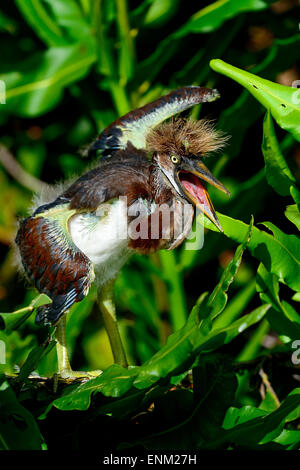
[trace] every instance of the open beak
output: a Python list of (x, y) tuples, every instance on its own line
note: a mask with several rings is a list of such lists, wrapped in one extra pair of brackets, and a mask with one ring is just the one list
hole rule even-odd
[(177, 173), (177, 177), (183, 192), (188, 199), (198, 208), (217, 226), (219, 230), (223, 232), (223, 230), (217, 217), (207, 190), (203, 182), (204, 181), (214, 186), (228, 195), (230, 194), (223, 184), (217, 180), (203, 163), (202, 161), (191, 159), (193, 158), (184, 158)]

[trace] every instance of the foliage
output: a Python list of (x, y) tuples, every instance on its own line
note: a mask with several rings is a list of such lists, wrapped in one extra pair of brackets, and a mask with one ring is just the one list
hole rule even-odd
[[(1, 265), (0, 270), (0, 290), (1, 312), (0, 317), (0, 449), (92, 449), (97, 448), (122, 449), (139, 446), (149, 449), (299, 449), (300, 395), (298, 370), (291, 358), (295, 351), (294, 340), (300, 340), (299, 298), (300, 294), (299, 188), (299, 123), (300, 109), (298, 88), (300, 51), (297, 18), (298, 4), (259, 0), (206, 2), (199, 11), (192, 3), (164, 0), (125, 1), (121, 0), (19, 0), (0, 7), (0, 30), (3, 45), (0, 76), (7, 90), (0, 89), (1, 125), (0, 172), (2, 207), (0, 218)], [(47, 301), (47, 297), (27, 288), (18, 277), (12, 246), (17, 218), (28, 214), (33, 190), (83, 172), (91, 162), (84, 162), (78, 151), (119, 115), (153, 100), (171, 89), (192, 83), (218, 88), (222, 100), (192, 110), (193, 118), (209, 114), (231, 138), (225, 153), (207, 158), (209, 169), (232, 191), (229, 199), (211, 187), (210, 191), (224, 234), (220, 233), (207, 218), (204, 245), (201, 250), (188, 250), (186, 244), (173, 252), (163, 251), (150, 257), (135, 256), (121, 272), (115, 290), (120, 327), (131, 366), (127, 369), (114, 365), (102, 321), (97, 311), (95, 289), (69, 312), (67, 337), (73, 368), (79, 370), (104, 369), (102, 374), (84, 383), (55, 380), (56, 360), (53, 332), (34, 325), (34, 310)], [(4, 344), (6, 364), (1, 357)]]

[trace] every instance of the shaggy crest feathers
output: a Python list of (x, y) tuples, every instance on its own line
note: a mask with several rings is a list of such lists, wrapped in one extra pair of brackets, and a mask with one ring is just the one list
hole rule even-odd
[(205, 119), (200, 120), (186, 119), (179, 118), (160, 125), (151, 131), (147, 136), (147, 150), (154, 152), (181, 155), (194, 155), (203, 156), (204, 154), (218, 150), (224, 147), (229, 138), (221, 130), (216, 130), (214, 124), (211, 120)]

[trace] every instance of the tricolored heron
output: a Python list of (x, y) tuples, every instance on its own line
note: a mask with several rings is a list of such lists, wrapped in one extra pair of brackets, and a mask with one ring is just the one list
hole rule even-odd
[[(56, 332), (59, 375), (65, 379), (83, 375), (72, 371), (67, 354), (65, 336), (65, 317), (72, 304), (80, 301), (86, 296), (93, 281), (97, 283), (99, 304), (110, 341), (115, 362), (125, 367), (127, 363), (118, 328), (113, 300), (113, 285), (119, 271), (133, 252), (147, 254), (162, 249), (174, 249), (185, 239), (191, 228), (196, 207), (206, 214), (218, 228), (222, 230), (205, 186), (205, 181), (228, 194), (226, 189), (210, 172), (204, 164), (202, 157), (206, 154), (222, 147), (226, 139), (208, 120), (175, 119), (165, 122), (168, 118), (199, 103), (214, 101), (219, 95), (217, 90), (192, 86), (179, 89), (145, 106), (130, 112), (117, 120), (104, 130), (90, 147), (90, 152), (100, 151), (102, 156), (96, 167), (86, 173), (64, 190), (52, 201), (39, 206), (32, 215), (21, 222), (16, 239), (25, 271), (29, 279), (40, 292), (48, 295), (53, 302), (39, 308), (36, 317), (37, 324), (56, 325)], [(163, 205), (170, 209), (171, 216), (166, 223), (162, 223), (162, 217), (156, 217)], [(129, 226), (136, 218), (136, 214), (142, 214), (137, 224)]]

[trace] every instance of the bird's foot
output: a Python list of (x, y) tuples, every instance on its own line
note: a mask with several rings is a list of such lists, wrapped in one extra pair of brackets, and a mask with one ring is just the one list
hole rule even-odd
[(102, 372), (101, 370), (85, 371), (74, 371), (71, 369), (64, 369), (59, 371), (57, 375), (58, 379), (61, 379), (67, 381), (71, 381), (78, 380), (84, 382), (82, 381), (87, 381), (100, 375)]

